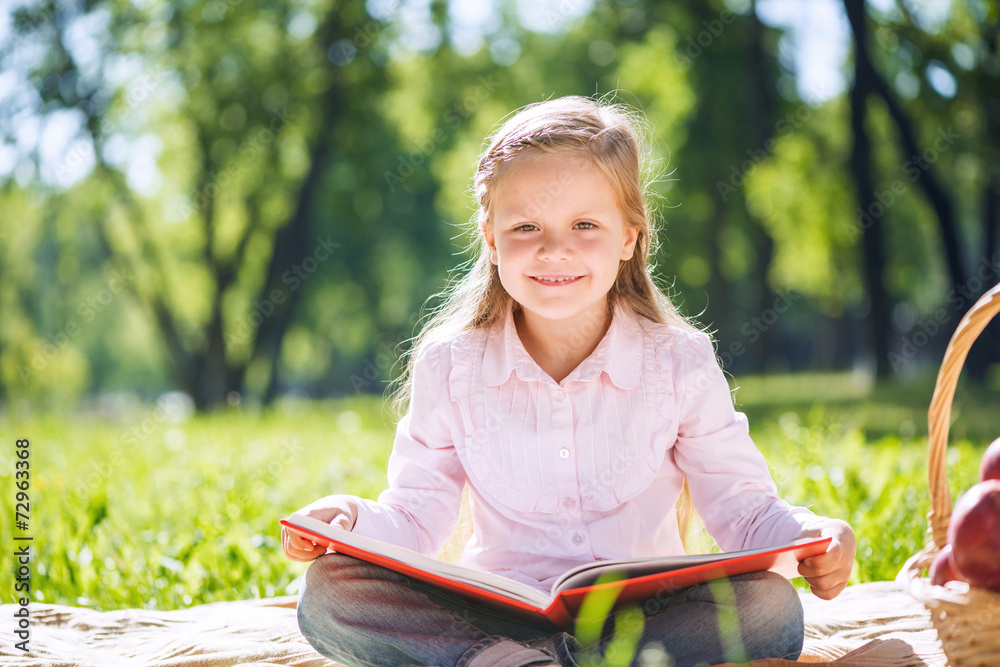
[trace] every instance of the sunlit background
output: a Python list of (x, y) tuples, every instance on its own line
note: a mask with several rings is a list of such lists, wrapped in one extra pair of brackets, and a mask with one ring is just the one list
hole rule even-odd
[[(32, 442), (31, 531), (47, 538), (34, 542), (32, 601), (98, 607), (176, 608), (206, 601), (291, 594), (303, 569), (280, 556), (276, 519), (325, 494), (350, 493), (373, 498), (383, 489), (394, 424), (382, 396), (422, 319), (468, 257), (472, 169), (486, 134), (524, 104), (564, 95), (607, 95), (644, 111), (659, 160), (653, 198), (660, 227), (655, 274), (683, 310), (714, 331), (719, 355), (784, 499), (851, 522), (859, 537), (855, 581), (889, 580), (926, 539), (926, 409), (945, 346), (963, 314), (1000, 276), (1000, 17), (994, 1), (842, 0), (566, 0), (509, 2), (310, 0), (10, 0), (0, 4), (0, 435), (0, 509), (12, 516), (14, 437)], [(952, 414), (949, 478), (955, 492), (974, 482), (982, 450), (995, 436), (1000, 380), (996, 326), (973, 348)], [(10, 542), (13, 528), (4, 520), (0, 540)]]
[[(997, 278), (997, 8), (992, 2), (853, 2), (789, 0), (705, 2), (281, 2), (212, 0), (205, 2), (10, 2), (0, 13), (0, 183), (0, 399), (5, 405), (70, 407), (82, 399), (150, 399), (168, 390), (185, 393), (198, 409), (227, 404), (260, 405), (283, 395), (327, 396), (380, 391), (399, 369), (394, 360), (467, 248), (472, 163), (489, 128), (521, 105), (565, 94), (606, 94), (643, 109), (653, 125), (660, 164), (657, 273), (684, 310), (715, 330), (722, 362), (734, 373), (846, 369), (862, 379), (932, 371), (960, 315)], [(858, 68), (876, 73), (857, 90), (865, 122), (853, 125), (852, 89)], [(859, 62), (848, 11), (859, 15), (865, 49)], [(980, 378), (987, 378), (996, 345), (975, 359)]]

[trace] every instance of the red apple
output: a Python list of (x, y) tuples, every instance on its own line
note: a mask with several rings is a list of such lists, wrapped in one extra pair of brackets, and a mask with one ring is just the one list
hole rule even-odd
[(939, 585), (944, 585), (946, 582), (955, 580), (960, 581), (965, 581), (955, 566), (953, 556), (952, 548), (950, 544), (944, 546), (938, 553), (933, 560), (929, 570), (930, 579), (932, 584)]
[(982, 460), (980, 470), (980, 477), (982, 481), (993, 479), (1000, 479), (1000, 438), (997, 438), (987, 449)]
[(995, 589), (1000, 589), (1000, 480), (988, 480), (977, 484), (960, 497), (955, 505), (948, 530), (948, 542), (952, 547), (954, 565), (972, 586)]

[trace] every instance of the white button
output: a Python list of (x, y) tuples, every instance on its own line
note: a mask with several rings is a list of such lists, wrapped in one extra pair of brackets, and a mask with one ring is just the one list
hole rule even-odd
[(560, 390), (556, 395), (556, 399), (557, 401), (561, 401), (565, 400), (567, 395), (565, 391)]
[(576, 505), (575, 499), (571, 498), (565, 498), (563, 502), (564, 507), (568, 509), (573, 509)]
[(570, 450), (569, 449), (564, 447), (559, 450), (559, 455), (562, 459), (566, 459), (569, 458), (570, 454)]
[(578, 532), (573, 534), (572, 538), (572, 542), (576, 545), (580, 545), (583, 543), (584, 539), (583, 535)]

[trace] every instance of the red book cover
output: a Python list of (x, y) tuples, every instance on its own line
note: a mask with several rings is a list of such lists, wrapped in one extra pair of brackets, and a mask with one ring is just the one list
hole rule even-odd
[[(502, 576), (432, 559), (410, 550), (342, 530), (310, 517), (294, 514), (280, 524), (316, 543), (434, 585), (480, 603), (489, 605), (530, 622), (572, 632), (582, 602), (591, 593), (604, 590), (615, 597), (614, 608), (663, 598), (675, 590), (705, 581), (757, 571), (771, 570), (790, 578), (795, 577), (798, 560), (825, 552), (832, 538), (799, 540), (779, 546), (735, 552), (672, 557), (598, 561), (573, 568), (559, 578), (549, 594)], [(612, 580), (600, 584), (596, 581), (603, 573)]]

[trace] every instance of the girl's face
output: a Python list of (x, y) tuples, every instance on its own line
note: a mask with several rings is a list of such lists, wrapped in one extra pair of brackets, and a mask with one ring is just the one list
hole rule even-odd
[(492, 229), (488, 225), (483, 231), (504, 288), (529, 313), (547, 320), (575, 321), (583, 324), (588, 318), (605, 318), (606, 296), (616, 280), (620, 262), (632, 257), (638, 230), (626, 228), (611, 186), (591, 159), (543, 154), (515, 167), (496, 192)]

